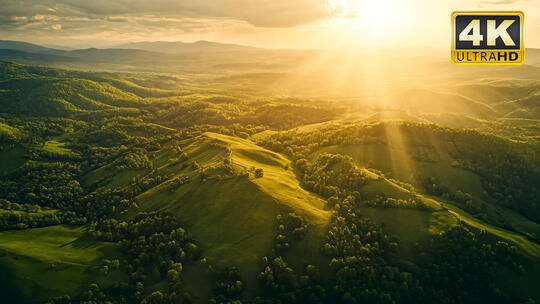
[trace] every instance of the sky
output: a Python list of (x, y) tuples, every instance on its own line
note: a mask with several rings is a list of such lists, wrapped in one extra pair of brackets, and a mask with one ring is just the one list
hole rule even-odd
[(95, 47), (109, 47), (129, 42), (144, 41), (183, 41), (188, 42), (202, 40), (249, 45), (277, 49), (317, 49), (352, 48), (370, 46), (400, 46), (445, 48), (449, 46), (451, 33), (450, 14), (456, 10), (522, 10), (525, 14), (525, 47), (540, 47), (540, 0), (308, 0), (57, 0), (0, 0), (0, 39), (25, 41), (49, 46), (78, 48)]

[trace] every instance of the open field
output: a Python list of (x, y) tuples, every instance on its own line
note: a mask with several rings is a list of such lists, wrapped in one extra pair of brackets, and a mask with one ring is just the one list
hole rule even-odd
[(97, 272), (95, 268), (99, 265), (101, 258), (113, 249), (109, 246), (98, 243), (79, 240), (85, 228), (73, 228), (62, 226), (50, 226), (52, 227), (30, 229), (19, 231), (8, 231), (0, 232), (0, 248), (1, 252), (0, 265), (4, 273), (8, 273), (11, 279), (10, 284), (34, 300), (43, 299), (54, 295), (73, 294), (85, 286)]

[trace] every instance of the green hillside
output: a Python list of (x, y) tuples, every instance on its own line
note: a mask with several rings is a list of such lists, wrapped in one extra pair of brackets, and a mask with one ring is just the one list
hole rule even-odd
[[(459, 113), (465, 115), (476, 117), (484, 119), (494, 117), (494, 110), (490, 106), (463, 96), (445, 93), (434, 92), (429, 90), (414, 89), (410, 89), (395, 93), (395, 104), (401, 108), (409, 109), (411, 112), (420, 113)], [(432, 102), (437, 99), (436, 103)]]
[[(28, 78), (2, 82), (0, 86), (3, 101), (9, 101), (1, 104), (6, 113), (54, 116), (82, 110), (100, 110), (111, 109), (115, 107), (131, 106), (136, 105), (138, 101), (135, 95), (126, 93), (107, 84), (102, 84), (82, 79)], [(32, 94), (22, 93), (32, 87)]]
[[(436, 63), (423, 73), (434, 75), (433, 84), (416, 85), (417, 71), (396, 87), (389, 85), (404, 75), (390, 67), (386, 93), (379, 95), (366, 83), (362, 94), (342, 83), (322, 84), (338, 72), (340, 66), (313, 68), (320, 73), (303, 73), (305, 80), (287, 86), (271, 72), (233, 73), (235, 63), (214, 69), (210, 60), (203, 72), (137, 73), (86, 72), (0, 62), (0, 272), (0, 291), (10, 303), (255, 303), (505, 303), (534, 303), (540, 299), (537, 289), (540, 266), (540, 164), (538, 140), (537, 86), (530, 68), (500, 69), (507, 79), (494, 80), (483, 67), (465, 72), (446, 67), (435, 73)], [(136, 69), (136, 57), (150, 60), (154, 53), (89, 49), (75, 52), (99, 63), (121, 56)], [(267, 64), (276, 60), (287, 66), (302, 55), (276, 52)], [(280, 74), (292, 82), (296, 74), (283, 70)], [(309, 94), (302, 93), (314, 82), (322, 83)], [(197, 65), (192, 55), (181, 59)], [(484, 76), (472, 82), (466, 75)], [(282, 93), (300, 86), (296, 94)], [(250, 66), (258, 66), (255, 54), (253, 60)], [(519, 79), (519, 71), (529, 73)], [(331, 95), (341, 87), (343, 93)]]
[[(170, 150), (173, 146), (167, 147), (155, 155), (154, 167), (162, 174), (172, 174), (171, 179), (145, 192), (136, 198), (141, 210), (164, 210), (177, 214), (186, 225), (196, 239), (200, 241), (209, 260), (221, 265), (235, 266), (247, 277), (255, 278), (258, 270), (257, 266), (261, 257), (270, 249), (275, 231), (274, 220), (277, 215), (294, 212), (305, 217), (314, 229), (324, 231), (330, 216), (328, 211), (323, 210), (325, 203), (322, 199), (302, 189), (293, 171), (289, 160), (281, 155), (257, 146), (248, 140), (212, 133), (205, 133), (197, 138), (179, 143), (188, 159), (171, 165), (170, 159), (176, 157)], [(171, 192), (171, 181), (180, 176), (185, 177), (190, 180)], [(263, 177), (255, 177), (254, 168), (263, 169)]]
[[(44, 301), (52, 297), (65, 294), (75, 295), (86, 287), (99, 273), (98, 268), (101, 264), (101, 259), (109, 254), (113, 248), (109, 245), (80, 239), (83, 233), (83, 229), (63, 226), (52, 226), (44, 228), (37, 228), (18, 231), (8, 231), (0, 232), (0, 267), (4, 274), (3, 278), (8, 286), (4, 291), (23, 294), (28, 301)], [(9, 301), (14, 304), (18, 300), (14, 298)], [(5, 280), (8, 273), (10, 280)], [(9, 292), (8, 297), (3, 300), (10, 300)], [(15, 288), (11, 292), (9, 288)]]

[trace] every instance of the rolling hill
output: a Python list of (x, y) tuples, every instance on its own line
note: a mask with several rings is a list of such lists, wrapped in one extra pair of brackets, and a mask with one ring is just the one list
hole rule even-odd
[[(84, 228), (78, 228), (59, 226), (52, 226), (48, 227), (17, 231), (8, 231), (0, 232), (1, 243), (0, 248), (0, 267), (5, 275), (1, 279), (5, 293), (4, 300), (17, 303), (44, 301), (56, 296), (66, 294), (75, 295), (81, 290), (99, 274), (99, 267), (103, 257), (111, 254), (115, 249), (109, 244), (84, 241), (80, 239), (84, 231)], [(9, 274), (9, 281), (6, 275)]]
[[(245, 277), (255, 279), (257, 274), (260, 257), (270, 250), (275, 232), (274, 220), (278, 214), (286, 214), (294, 212), (306, 218), (312, 227), (314, 236), (320, 243), (329, 220), (330, 212), (324, 209), (325, 201), (303, 189), (291, 168), (290, 161), (281, 155), (257, 146), (248, 140), (212, 133), (204, 133), (198, 137), (178, 144), (187, 155), (186, 160), (171, 162), (176, 156), (174, 150), (175, 146), (167, 145), (152, 155), (154, 166), (159, 174), (171, 176), (169, 180), (137, 196), (137, 203), (142, 210), (151, 211), (160, 210), (177, 214), (196, 239), (201, 240), (206, 257), (217, 265), (237, 267)], [(189, 180), (177, 188), (171, 188), (174, 179), (180, 177)], [(253, 178), (253, 167), (263, 169), (264, 175), (259, 178)], [(91, 180), (100, 180), (100, 176), (90, 172)], [(225, 162), (229, 163), (233, 168), (226, 168)]]
[[(184, 60), (195, 67), (203, 63), (208, 69), (194, 73), (135, 73), (87, 72), (0, 62), (0, 270), (3, 274), (0, 290), (14, 303), (36, 302), (215, 303), (274, 303), (329, 302), (422, 303), (461, 303), (471, 299), (484, 304), (495, 298), (506, 304), (540, 299), (537, 288), (540, 265), (539, 155), (537, 138), (538, 120), (537, 110), (538, 85), (531, 66), (505, 70), (497, 81), (484, 68), (443, 74), (428, 85), (407, 81), (392, 85), (406, 70), (388, 78), (382, 87), (370, 87), (371, 82), (348, 90), (338, 81), (322, 85), (335, 75), (317, 67), (311, 72), (251, 73), (217, 70), (207, 55), (167, 54), (164, 59)], [(64, 51), (96, 64), (123, 57), (124, 64), (163, 55), (136, 49)], [(325, 91), (327, 95), (283, 94), (285, 86)], [(344, 72), (344, 81), (374, 78), (368, 74), (356, 79), (354, 69)], [(218, 47), (201, 41), (185, 48)], [(343, 88), (347, 94), (333, 95), (332, 90)], [(172, 43), (162, 47), (174, 49), (185, 45)], [(397, 69), (388, 63), (384, 73)], [(314, 77), (322, 86), (312, 87)], [(360, 95), (346, 95), (365, 89)], [(487, 77), (471, 80), (471, 75)]]
[[(494, 110), (488, 105), (475, 101), (475, 100), (458, 95), (434, 92), (429, 90), (415, 89), (408, 89), (396, 93), (393, 98), (395, 106), (406, 109), (414, 113), (458, 113), (462, 115), (470, 116), (484, 119), (493, 118), (495, 114)], [(437, 102), (433, 102), (435, 99)]]

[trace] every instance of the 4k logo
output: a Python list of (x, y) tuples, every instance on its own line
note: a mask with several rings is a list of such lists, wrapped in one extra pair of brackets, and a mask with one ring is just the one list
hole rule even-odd
[(453, 63), (458, 64), (522, 64), (524, 60), (523, 29), (524, 16), (522, 12), (515, 11), (511, 12), (492, 12), (453, 12), (452, 17), (453, 37), (451, 58)]

